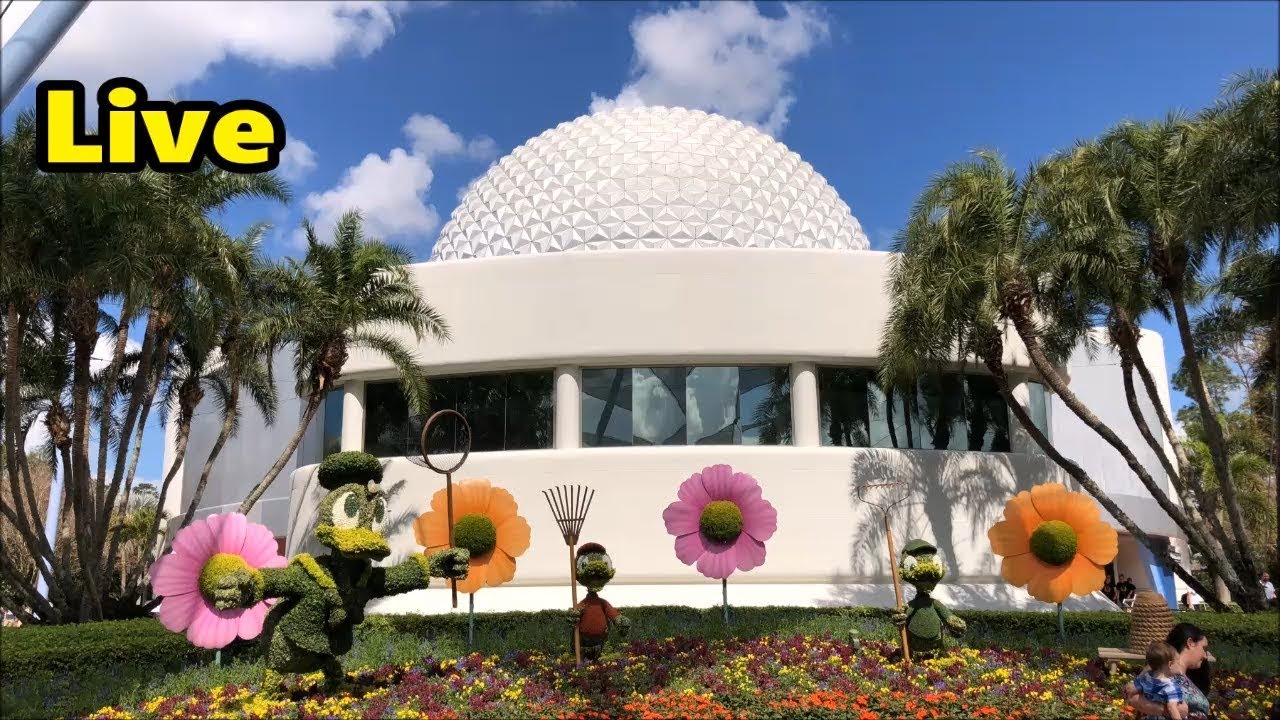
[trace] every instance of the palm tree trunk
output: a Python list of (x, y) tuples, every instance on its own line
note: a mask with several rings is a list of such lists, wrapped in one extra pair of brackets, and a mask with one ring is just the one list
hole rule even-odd
[[(137, 374), (131, 386), (129, 404), (118, 442), (117, 456), (107, 500), (99, 509), (105, 516), (109, 513), (124, 478), (125, 463), (132, 448), (136, 467), (136, 457), (140, 449), (140, 443), (130, 444), (139, 415), (143, 415), (142, 423), (145, 427), (145, 415), (149, 410), (167, 363), (172, 334), (165, 320), (158, 318), (159, 312), (154, 307), (149, 314), (147, 333), (144, 337)], [(152, 363), (152, 354), (158, 355)]]
[[(1273, 403), (1271, 412), (1272, 454), (1273, 482), (1280, 488), (1280, 477), (1276, 477), (1275, 469), (1280, 467), (1280, 307), (1277, 307), (1272, 319), (1271, 332), (1271, 345), (1273, 352)], [(1280, 513), (1277, 513), (1277, 540), (1276, 555), (1274, 559), (1277, 568), (1280, 568)]]
[(233, 431), (238, 410), (238, 404), (240, 389), (238, 373), (233, 372), (230, 379), (231, 383), (228, 401), (224, 410), (223, 423), (219, 434), (205, 461), (201, 474), (187, 509), (178, 529), (184, 528), (193, 520), (202, 498), (216, 460)]
[(1007, 376), (1000, 360), (983, 359), (994, 379), (998, 390), (1019, 423), (1042, 451), (1063, 469), (1103, 507), (1129, 534), (1142, 544), (1168, 569), (1179, 576), (1215, 609), (1221, 612), (1227, 611), (1227, 606), (1216, 598), (1195, 576), (1176, 562), (1170, 555), (1168, 545), (1156, 542), (1119, 508), (1079, 465), (1062, 455), (1037, 426), (1019, 401), (1013, 397)]
[(73, 344), (72, 414), (72, 466), (67, 480), (77, 488), (78, 506), (76, 510), (78, 557), (85, 589), (82, 599), (80, 619), (86, 621), (101, 618), (101, 599), (98, 589), (99, 568), (101, 561), (101, 544), (94, 541), (100, 536), (94, 500), (102, 494), (93, 490), (88, 458), (90, 393), (92, 353), (97, 340), (98, 304), (96, 298), (88, 296), (87, 291), (80, 290), (72, 301), (71, 315)]
[(1198, 407), (1218, 482), (1222, 499), (1232, 531), (1236, 538), (1240, 554), (1240, 574), (1249, 587), (1236, 596), (1242, 608), (1248, 611), (1262, 609), (1265, 605), (1260, 584), (1255, 581), (1258, 576), (1249, 543), (1249, 536), (1240, 507), (1238, 494), (1231, 474), (1230, 461), (1222, 428), (1203, 379), (1199, 362), (1200, 356), (1197, 350), (1186, 308), (1186, 304), (1181, 287), (1174, 287), (1171, 291), (1172, 304), (1184, 354), (1184, 364), (1187, 368), (1192, 390)]
[(1191, 523), (1184, 512), (1171, 501), (1166, 493), (1159, 487), (1146, 469), (1137, 459), (1127, 445), (1078, 398), (1063, 379), (1057, 369), (1046, 357), (1029, 317), (1024, 312), (1011, 312), (1010, 318), (1034, 365), (1044, 380), (1081, 421), (1119, 452), (1147, 490), (1165, 512), (1186, 534), (1191, 544), (1203, 553), (1214, 571), (1219, 567), (1229, 583), (1241, 584), (1220, 547), (1202, 534), (1201, 528)]
[(158, 544), (153, 541), (158, 535), (163, 518), (163, 508), (172, 481), (182, 467), (189, 442), (192, 420), (191, 415), (184, 413), (177, 428), (175, 442), (175, 457), (162, 483), (157, 500), (157, 508), (154, 519), (149, 532), (144, 538), (144, 548), (142, 552), (142, 564), (145, 568), (150, 564), (154, 550)]
[(108, 437), (117, 391), (116, 384), (123, 362), (128, 340), (128, 331), (132, 316), (132, 311), (127, 301), (122, 310), (117, 332), (116, 341), (111, 360), (104, 374), (104, 405), (99, 430), (99, 447), (97, 469), (97, 485), (106, 486), (106, 469), (109, 451), (109, 443), (100, 440)]
[(318, 410), (323, 400), (324, 389), (311, 392), (306, 409), (297, 429), (277, 460), (258, 484), (250, 493), (242, 503), (239, 509), (240, 513), (247, 514), (265, 492), (282, 470), (296, 449)]

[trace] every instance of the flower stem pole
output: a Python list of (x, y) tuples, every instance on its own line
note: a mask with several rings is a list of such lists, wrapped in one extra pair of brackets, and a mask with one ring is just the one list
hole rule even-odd
[(729, 609), (727, 599), (727, 578), (722, 578), (722, 591), (723, 613), (724, 624), (729, 624)]
[(1063, 645), (1065, 642), (1064, 621), (1063, 616), (1063, 605), (1060, 601), (1057, 605), (1057, 618), (1058, 640), (1059, 644)]
[(468, 648), (470, 649), (474, 647), (474, 593), (469, 593), (469, 607), (468, 630)]
[[(903, 598), (898, 570), (893, 538), (888, 512), (883, 513), (886, 538), (889, 552), (890, 564), (895, 594), (897, 610), (901, 611), (903, 607)], [(900, 630), (900, 634), (905, 664), (909, 666), (911, 663), (907, 631), (905, 625)]]

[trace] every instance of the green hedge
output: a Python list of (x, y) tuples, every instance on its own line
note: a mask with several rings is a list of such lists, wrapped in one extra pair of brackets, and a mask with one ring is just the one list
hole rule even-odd
[[(143, 619), (48, 627), (27, 627), (0, 631), (0, 677), (17, 679), (43, 673), (86, 673), (116, 666), (165, 668), (210, 659), (213, 654), (191, 646), (183, 635), (167, 631), (156, 620)], [(647, 606), (622, 609), (632, 622), (631, 638), (662, 637), (692, 633), (710, 637), (748, 637), (779, 633), (819, 634), (866, 623), (887, 623), (889, 610), (880, 608), (827, 608), (753, 607), (731, 608), (732, 624), (725, 626), (720, 620), (720, 608), (698, 609), (681, 606)], [(476, 631), (485, 641), (479, 649), (498, 652), (520, 648), (554, 650), (569, 635), (562, 611), (477, 613)], [(1250, 614), (1195, 613), (1176, 613), (1178, 620), (1196, 623), (1210, 636), (1211, 644), (1228, 645), (1273, 657), (1280, 655), (1280, 613)], [(1002, 641), (1022, 636), (1029, 640), (1050, 639), (1056, 634), (1056, 614), (1051, 612), (960, 610), (969, 628), (968, 637), (977, 643), (987, 634)], [(361, 635), (396, 633), (426, 640), (466, 637), (467, 615), (460, 613), (437, 615), (373, 615), (356, 631)], [(1071, 611), (1063, 616), (1067, 635), (1123, 641), (1128, 631), (1129, 615), (1117, 612)], [(232, 654), (252, 656), (256, 643), (241, 646)]]
[(55, 626), (31, 626), (0, 631), (0, 676), (15, 679), (45, 673), (88, 673), (116, 665), (162, 667), (198, 660), (209, 653), (191, 645), (183, 634), (172, 633), (152, 618)]

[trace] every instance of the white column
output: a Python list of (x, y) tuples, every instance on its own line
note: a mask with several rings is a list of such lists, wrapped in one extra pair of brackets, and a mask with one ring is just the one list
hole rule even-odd
[[(1008, 420), (1010, 431), (1010, 450), (1015, 453), (1041, 454), (1038, 446), (1014, 415), (1010, 412)], [(1011, 387), (1011, 395), (1026, 411), (1034, 419), (1030, 402), (1030, 388), (1026, 382), (1021, 382)], [(1046, 402), (1050, 399), (1046, 397)]]
[(554, 436), (553, 448), (558, 449), (578, 449), (581, 445), (581, 408), (580, 367), (563, 366), (555, 368), (554, 377)]
[(346, 380), (343, 384), (343, 397), (340, 445), (342, 451), (364, 451), (364, 406), (365, 384), (364, 380)]
[(820, 445), (820, 410), (816, 377), (816, 365), (812, 363), (795, 363), (790, 366), (790, 384), (793, 444), (798, 447), (816, 447)]

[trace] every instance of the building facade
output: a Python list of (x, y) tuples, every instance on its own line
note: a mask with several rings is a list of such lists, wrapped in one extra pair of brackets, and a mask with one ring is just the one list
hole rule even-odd
[[(411, 267), (412, 276), (452, 328), (448, 343), (402, 336), (415, 346), (432, 383), (432, 410), (455, 408), (472, 424), (471, 453), (455, 480), (481, 476), (512, 492), (532, 530), (532, 546), (518, 561), (514, 582), (476, 594), (477, 610), (536, 609), (567, 604), (566, 548), (540, 491), (561, 484), (582, 484), (597, 491), (581, 539), (606, 545), (619, 572), (608, 591), (613, 604), (717, 605), (721, 588), (678, 560), (661, 516), (682, 481), (707, 466), (724, 463), (756, 477), (779, 516), (764, 566), (730, 578), (730, 602), (742, 605), (889, 605), (893, 597), (880, 515), (857, 499), (857, 484), (900, 478), (908, 495), (893, 519), (895, 538), (925, 537), (938, 545), (950, 573), (940, 593), (958, 607), (1042, 607), (1002, 581), (985, 534), (1011, 495), (1041, 482), (1070, 482), (1021, 430), (981, 367), (965, 363), (907, 393), (882, 392), (874, 378), (882, 326), (890, 305), (884, 288), (892, 255), (872, 250), (848, 207), (817, 172), (786, 147), (754, 129), (707, 113), (661, 108), (614, 110), (565, 123), (520, 146), (472, 185), (435, 244), (431, 260)], [(308, 548), (316, 504), (315, 463), (332, 450), (364, 450), (384, 458), (391, 501), (386, 525), (396, 560), (419, 549), (410, 527), (444, 479), (414, 462), (423, 420), (411, 412), (389, 361), (357, 349), (285, 473), (252, 512), (297, 551)], [(1094, 439), (1044, 390), (1015, 336), (1008, 337), (1005, 359), (1018, 399), (1069, 456), (1097, 458), (1095, 476), (1149, 532), (1176, 539), (1177, 529), (1139, 485), (1136, 489)], [(206, 491), (204, 513), (233, 510), (292, 433), (300, 404), (272, 426), (247, 416)], [(1085, 358), (1069, 367), (1074, 387), (1087, 384), (1090, 397), (1115, 398), (1122, 382), (1103, 360)], [(448, 591), (438, 587), (378, 602), (375, 611), (441, 612), (449, 609)], [(201, 410), (187, 458), (197, 458), (217, 433), (217, 414)], [(1153, 588), (1164, 578), (1141, 580), (1146, 558), (1124, 539), (1117, 568)], [(173, 502), (189, 500), (199, 466), (189, 459)], [(291, 388), (288, 357), (277, 358), (283, 397)], [(1164, 365), (1159, 336), (1147, 334), (1144, 347)], [(456, 439), (442, 432), (430, 446), (450, 452)], [(1070, 601), (1079, 607), (1108, 607), (1098, 596)], [(1110, 422), (1133, 424), (1124, 405)]]

